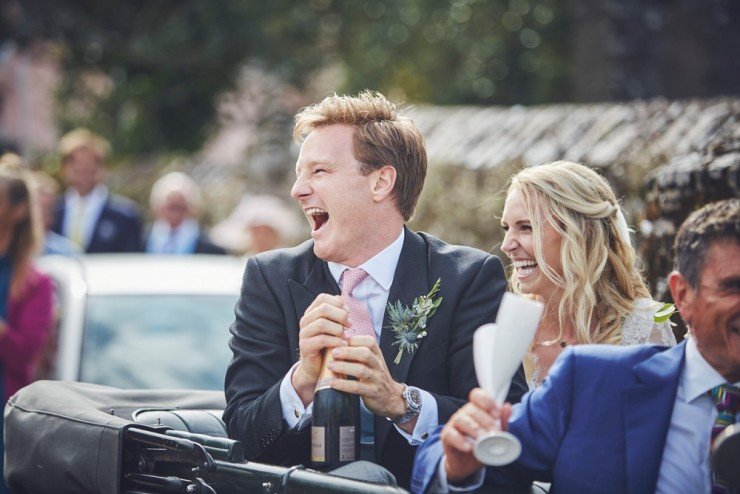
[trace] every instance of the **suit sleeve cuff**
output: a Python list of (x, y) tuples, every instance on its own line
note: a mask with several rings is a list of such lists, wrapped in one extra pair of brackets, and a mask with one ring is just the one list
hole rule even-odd
[(449, 485), (445, 468), (446, 457), (444, 454), (438, 465), (437, 470), (437, 474), (430, 487), (430, 493), (459, 493), (470, 492), (480, 488), (483, 484), (485, 477), (485, 469), (481, 469), (470, 477), (467, 483), (460, 485)]
[(297, 362), (288, 372), (281, 382), (279, 393), (283, 417), (291, 430), (299, 430), (305, 427), (311, 420), (313, 403), (311, 403), (306, 408), (291, 383), (292, 375), (298, 364)]
[(417, 446), (424, 442), (432, 432), (436, 429), (439, 424), (438, 415), (438, 409), (436, 400), (432, 394), (424, 390), (420, 390), (422, 401), (422, 406), (414, 429), (412, 434), (410, 434), (394, 424), (395, 429), (408, 441), (411, 446)]

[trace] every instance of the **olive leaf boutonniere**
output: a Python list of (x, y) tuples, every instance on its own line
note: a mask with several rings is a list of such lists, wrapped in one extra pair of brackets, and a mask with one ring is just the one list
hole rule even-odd
[(394, 360), (394, 364), (399, 364), (404, 352), (411, 354), (417, 349), (420, 342), (427, 334), (426, 328), (428, 320), (433, 316), (442, 301), (442, 297), (433, 297), (440, 289), (441, 279), (437, 279), (429, 293), (415, 298), (410, 308), (396, 301), (395, 305), (389, 301), (387, 308), (389, 319), (389, 328), (395, 332), (396, 340), (393, 345), (399, 345), (399, 350)]

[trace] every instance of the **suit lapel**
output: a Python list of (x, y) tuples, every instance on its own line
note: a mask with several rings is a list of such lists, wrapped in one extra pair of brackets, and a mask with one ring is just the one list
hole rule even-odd
[(294, 304), (296, 320), (300, 321), (307, 308), (320, 293), (328, 293), (337, 296), (340, 292), (338, 285), (329, 272), (327, 263), (319, 259), (312, 255), (313, 263), (311, 270), (305, 280), (289, 280), (288, 285)]
[[(403, 304), (410, 307), (416, 297), (428, 293), (431, 288), (428, 281), (427, 266), (427, 253), (426, 244), (420, 236), (406, 229), (404, 243), (389, 293), (388, 303), (395, 303), (399, 301)], [(404, 353), (398, 365), (393, 362), (398, 352), (398, 345), (394, 345), (395, 339), (395, 333), (390, 329), (387, 310), (384, 315), (379, 346), (382, 352), (387, 366), (394, 380), (401, 382), (405, 382), (411, 362), (418, 351), (413, 354)], [(429, 324), (433, 324), (435, 318), (431, 317)]]
[[(428, 293), (430, 289), (428, 278), (427, 247), (421, 236), (405, 228), (404, 242), (389, 293), (388, 303), (394, 303), (399, 300), (403, 305), (411, 306), (415, 297)], [(418, 350), (413, 354), (403, 353), (399, 364), (395, 364), (394, 360), (398, 352), (398, 346), (393, 344), (395, 340), (395, 334), (389, 327), (388, 314), (386, 309), (384, 315), (379, 346), (383, 354), (386, 365), (394, 380), (403, 384), (406, 380), (411, 363)], [(380, 460), (381, 455), (386, 438), (392, 423), (382, 417), (376, 416), (374, 421), (375, 447), (376, 459)], [(433, 330), (434, 317), (429, 322), (430, 330)]]
[(685, 342), (682, 344), (659, 353), (634, 367), (635, 385), (631, 388), (624, 390), (622, 402), (625, 432), (626, 476), (629, 493), (654, 492), (657, 481), (681, 372), (683, 367)]

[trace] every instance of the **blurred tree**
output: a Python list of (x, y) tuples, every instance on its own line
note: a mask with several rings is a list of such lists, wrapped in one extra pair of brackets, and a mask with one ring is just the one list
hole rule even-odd
[(18, 42), (41, 38), (56, 41), (65, 77), (59, 95), (62, 130), (78, 124), (89, 124), (113, 140), (119, 152), (130, 153), (199, 149), (214, 118), (214, 97), (233, 86), (236, 74), (245, 63), (256, 64), (303, 90), (328, 73), (337, 76), (326, 86), (347, 93), (370, 87), (410, 103), (503, 105), (641, 98), (663, 95), (676, 98), (738, 92), (740, 32), (737, 28), (740, 9), (738, 0), (684, 0), (680, 2), (599, 0), (588, 2), (544, 0), (276, 0), (178, 0), (3, 0), (0, 7), (0, 44), (8, 37)]
[[(63, 0), (11, 0), (2, 10), (4, 21), (0, 32), (20, 43), (39, 38), (55, 41), (60, 50), (63, 81), (59, 89), (59, 118), (63, 130), (83, 123), (114, 139), (118, 153), (155, 152), (170, 149), (189, 151), (199, 149), (213, 119), (215, 96), (232, 85), (236, 73), (247, 56), (259, 56), (269, 63), (277, 59), (276, 69), (286, 77), (293, 78), (320, 63), (320, 54), (301, 49), (314, 44), (316, 34), (310, 27), (311, 9), (288, 1), (255, 2), (236, 0), (205, 2), (198, 0), (182, 0), (175, 2), (165, 0), (89, 1)], [(296, 50), (301, 51), (301, 57), (289, 57)]]
[(392, 0), (371, 0), (363, 2), (334, 2), (313, 0), (312, 5), (323, 5), (332, 20), (325, 30), (335, 30), (338, 63), (343, 67), (346, 88), (352, 92), (369, 86), (413, 102), (428, 102), (438, 104), (531, 104), (567, 99), (568, 34), (567, 21), (558, 2), (547, 0), (407, 0), (403, 2)]
[(104, 0), (9, 0), (3, 9), (0, 35), (20, 41), (43, 38), (57, 42), (64, 76), (59, 93), (59, 117), (63, 130), (79, 124), (89, 125), (115, 140), (117, 151), (125, 154), (173, 149), (190, 151), (200, 147), (214, 115), (214, 96), (231, 86), (243, 62), (255, 59), (287, 81), (305, 87), (324, 67), (339, 68), (345, 82), (339, 91), (355, 91), (370, 87), (413, 102), (448, 103), (535, 103), (564, 99), (566, 91), (563, 17), (555, 0), (409, 0), (401, 3), (394, 0), (312, 0), (308, 2), (229, 0), (205, 2), (198, 0)]

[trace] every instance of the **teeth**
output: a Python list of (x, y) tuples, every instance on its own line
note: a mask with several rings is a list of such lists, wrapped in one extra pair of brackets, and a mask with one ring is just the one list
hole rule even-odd
[(533, 267), (537, 265), (536, 261), (532, 260), (524, 260), (520, 261), (513, 261), (513, 264), (515, 268), (519, 269), (529, 267)]
[(325, 214), (327, 213), (323, 210), (319, 208), (309, 208), (305, 210), (305, 213), (308, 215), (316, 215)]

